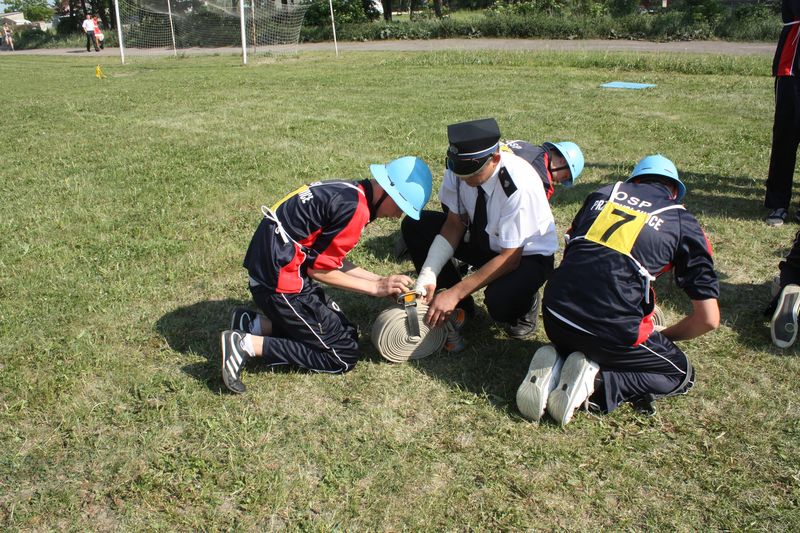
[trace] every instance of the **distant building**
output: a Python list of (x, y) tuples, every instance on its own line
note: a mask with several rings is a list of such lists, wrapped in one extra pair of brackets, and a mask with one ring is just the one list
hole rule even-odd
[(31, 26), (31, 22), (25, 19), (23, 12), (9, 12), (0, 14), (0, 24), (7, 24), (13, 28), (22, 28)]
[(6, 23), (14, 30), (20, 30), (30, 28), (37, 28), (45, 31), (53, 27), (53, 23), (43, 21), (31, 22), (24, 18), (24, 14), (21, 12), (0, 13), (0, 25)]

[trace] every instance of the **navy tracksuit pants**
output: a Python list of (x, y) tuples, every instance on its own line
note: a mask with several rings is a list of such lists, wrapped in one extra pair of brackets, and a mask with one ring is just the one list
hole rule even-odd
[(606, 412), (611, 412), (623, 402), (635, 402), (647, 395), (658, 397), (687, 393), (694, 383), (694, 373), (685, 354), (671, 341), (656, 331), (643, 343), (635, 346), (617, 345), (575, 329), (555, 317), (544, 306), (543, 321), (547, 335), (561, 356), (565, 357), (575, 351), (579, 351), (598, 364), (602, 372), (603, 384), (590, 398)]
[(250, 289), (254, 300), (263, 313), (273, 322), (273, 333), (268, 337), (264, 337), (263, 354), (258, 360), (269, 365), (288, 365), (323, 373), (343, 373), (353, 369), (359, 357), (357, 328), (345, 316), (334, 301), (326, 295), (321, 287), (307, 279), (307, 289), (298, 294), (275, 293), (262, 286), (251, 286)]

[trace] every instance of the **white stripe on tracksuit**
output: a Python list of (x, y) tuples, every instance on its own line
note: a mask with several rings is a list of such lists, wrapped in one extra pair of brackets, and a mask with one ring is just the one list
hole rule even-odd
[[(281, 295), (287, 305), (291, 308), (293, 312), (306, 326), (325, 348), (331, 352), (334, 356), (343, 366), (343, 371), (348, 370), (351, 366), (347, 363), (346, 363), (339, 357), (334, 348), (327, 345), (323, 340), (305, 320), (290, 303), (285, 294), (281, 293)], [(341, 371), (327, 371), (314, 369), (314, 371), (322, 373), (330, 373), (335, 374), (343, 372)]]

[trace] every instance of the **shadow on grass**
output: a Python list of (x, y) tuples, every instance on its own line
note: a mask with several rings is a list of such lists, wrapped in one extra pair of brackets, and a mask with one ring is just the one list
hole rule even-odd
[[(203, 357), (208, 361), (203, 363), (190, 363), (181, 368), (188, 375), (206, 384), (211, 391), (218, 392), (225, 392), (220, 375), (220, 333), (230, 327), (230, 314), (232, 309), (239, 306), (256, 309), (254, 302), (235, 299), (226, 299), (199, 302), (170, 311), (157, 320), (155, 330), (164, 337), (171, 349), (183, 354)], [(388, 306), (388, 302), (381, 302), (376, 299), (342, 291), (326, 289), (360, 330), (360, 345), (365, 356), (375, 361), (383, 361), (362, 333), (370, 328), (375, 316), (384, 308)], [(247, 367), (247, 373), (267, 372), (303, 372), (304, 370), (280, 366), (276, 367), (254, 364)]]
[[(763, 197), (765, 189), (764, 180), (742, 175), (732, 176), (724, 176), (719, 174), (694, 172), (683, 168), (679, 170), (681, 179), (687, 187), (686, 207), (696, 215), (720, 216), (748, 220), (759, 220), (764, 217)], [(571, 189), (557, 188), (552, 200), (554, 207), (567, 205), (574, 202), (580, 204), (587, 195), (607, 184), (626, 180), (630, 174), (621, 174), (619, 165), (601, 162), (587, 163), (586, 168), (609, 169), (600, 179), (591, 183), (579, 183)]]
[[(743, 345), (750, 349), (761, 350), (769, 346), (770, 342), (768, 326), (769, 318), (763, 313), (771, 299), (771, 279), (758, 283), (730, 283), (724, 280), (729, 277), (723, 272), (717, 271), (720, 281), (720, 296), (719, 300), (721, 323), (734, 331)], [(670, 272), (660, 277), (654, 284), (658, 305), (667, 311), (672, 323), (682, 318), (691, 312), (691, 301), (684, 292), (675, 283)]]
[[(156, 323), (156, 330), (164, 337), (171, 349), (187, 355), (199, 355), (205, 358), (207, 362), (192, 363), (182, 366), (181, 371), (205, 384), (212, 391), (218, 393), (226, 393), (220, 374), (221, 355), (220, 333), (230, 327), (230, 312), (235, 307), (242, 306), (255, 308), (253, 302), (232, 299), (197, 302), (191, 305), (178, 308), (162, 316)], [(249, 365), (246, 372), (253, 373), (266, 371), (273, 372), (282, 372), (293, 371), (285, 367), (270, 367), (262, 365)]]
[(421, 372), (446, 384), (456, 390), (467, 394), (461, 401), (469, 404), (473, 401), (472, 396), (483, 399), (499, 411), (503, 411), (509, 416), (518, 418), (523, 421), (516, 408), (516, 392), (521, 379), (525, 376), (531, 358), (536, 350), (547, 341), (541, 329), (535, 338), (528, 340), (510, 340), (481, 308), (474, 318), (470, 319), (464, 336), (468, 344), (464, 351), (454, 354), (443, 351), (430, 357), (408, 363)]
[(769, 330), (769, 323), (770, 317), (765, 314), (766, 309), (772, 300), (771, 289), (772, 282), (770, 280), (756, 284), (733, 284), (724, 282), (720, 282), (720, 306), (722, 323), (731, 328), (736, 334), (740, 343), (750, 349), (759, 350), (769, 349), (772, 345)]
[(220, 392), (224, 388), (220, 377), (218, 359), (220, 355), (220, 333), (229, 327), (231, 308), (249, 303), (231, 299), (224, 300), (204, 301), (181, 307), (169, 312), (158, 319), (155, 325), (156, 331), (164, 337), (171, 349), (184, 354), (199, 355), (207, 359), (208, 363), (191, 363), (182, 367), (182, 372), (206, 384), (211, 391)]

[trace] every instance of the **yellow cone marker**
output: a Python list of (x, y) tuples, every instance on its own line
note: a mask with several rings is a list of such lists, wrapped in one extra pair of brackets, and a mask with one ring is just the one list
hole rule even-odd
[(106, 77), (105, 73), (104, 75), (99, 65), (97, 65), (95, 70), (95, 74), (96, 78), (100, 79), (102, 78), (106, 78)]

